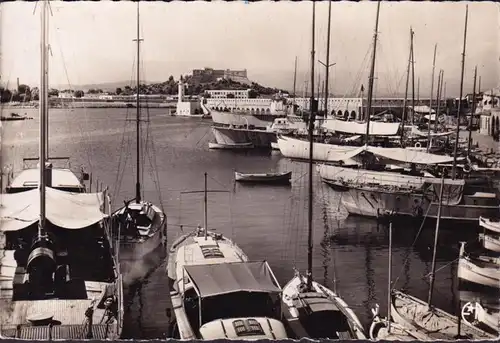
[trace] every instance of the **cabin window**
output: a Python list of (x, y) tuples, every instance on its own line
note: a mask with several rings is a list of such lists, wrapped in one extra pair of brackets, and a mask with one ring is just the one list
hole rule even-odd
[(246, 320), (237, 320), (233, 321), (233, 326), (238, 337), (239, 336), (263, 335), (264, 335), (264, 331), (262, 327), (258, 321), (254, 319), (248, 319)]
[(204, 258), (224, 258), (224, 254), (222, 253), (218, 247), (203, 247), (201, 248)]

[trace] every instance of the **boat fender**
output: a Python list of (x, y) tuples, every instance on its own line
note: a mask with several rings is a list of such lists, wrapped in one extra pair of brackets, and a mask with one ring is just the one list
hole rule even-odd
[(416, 142), (414, 146), (416, 147), (414, 148), (421, 148), (421, 143), (420, 142)]
[(468, 163), (464, 165), (463, 170), (466, 173), (470, 173), (472, 169), (470, 163), (469, 165)]

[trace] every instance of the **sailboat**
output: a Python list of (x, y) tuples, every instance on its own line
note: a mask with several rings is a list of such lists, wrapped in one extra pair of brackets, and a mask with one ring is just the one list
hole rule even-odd
[(395, 322), (391, 318), (391, 303), (392, 281), (392, 221), (389, 225), (389, 260), (388, 291), (388, 315), (386, 319), (379, 316), (379, 307), (378, 303), (373, 310), (372, 308), (373, 320), (369, 330), (369, 337), (373, 340), (399, 340), (408, 341), (415, 340), (424, 341), (433, 340), (429, 336), (416, 330), (409, 329)]
[(311, 113), (309, 119), (309, 186), (308, 205), (309, 209), (308, 218), (308, 268), (306, 277), (297, 271), (292, 279), (283, 287), (282, 304), (282, 311), (285, 319), (297, 338), (307, 337), (311, 338), (350, 339), (366, 339), (362, 325), (355, 314), (338, 294), (313, 280), (312, 271), (312, 256), (313, 242), (312, 238), (313, 204), (313, 132), (315, 116), (314, 93), (314, 73), (315, 9), (315, 2), (313, 2), (312, 27), (311, 72)]
[(190, 265), (211, 264), (218, 263), (243, 262), (248, 261), (247, 255), (230, 239), (215, 231), (208, 229), (208, 215), (207, 200), (209, 192), (214, 193), (229, 192), (224, 190), (208, 190), (207, 185), (207, 173), (205, 173), (205, 182), (204, 190), (200, 191), (185, 191), (180, 194), (204, 193), (204, 227), (199, 226), (193, 231), (183, 234), (172, 243), (169, 252), (167, 271), (170, 287), (180, 292), (184, 293), (185, 287), (189, 287), (184, 282), (182, 276), (183, 266)]
[(437, 242), (439, 234), (439, 227), (441, 216), (442, 201), (444, 185), (444, 177), (442, 177), (438, 200), (438, 215), (436, 223), (434, 245), (428, 301), (426, 302), (397, 290), (391, 290), (391, 314), (394, 321), (405, 328), (423, 333), (427, 335), (432, 339), (453, 339), (457, 337), (463, 337), (471, 339), (486, 339), (495, 338), (494, 336), (467, 323), (462, 323), (461, 318), (446, 312), (432, 305), (432, 301), (434, 286), (436, 263)]
[(124, 201), (124, 206), (113, 213), (113, 217), (117, 219), (120, 227), (119, 235), (121, 248), (120, 251), (120, 261), (122, 264), (122, 271), (126, 278), (136, 279), (147, 270), (136, 271), (134, 267), (137, 263), (141, 263), (143, 258), (160, 246), (166, 226), (166, 214), (157, 206), (151, 202), (142, 199), (140, 179), (141, 173), (141, 150), (140, 145), (141, 139), (140, 134), (141, 129), (140, 106), (140, 40), (140, 33), (139, 10), (140, 3), (137, 2), (137, 82), (136, 105), (136, 185), (135, 199)]
[(47, 166), (47, 122), (48, 106), (47, 21), (48, 1), (43, 1), (41, 13), (41, 55), (39, 177), (38, 188), (14, 194), (1, 194), (0, 202), (0, 338), (33, 340), (74, 339), (119, 339), (123, 325), (123, 301), (122, 278), (117, 260), (118, 246), (111, 238), (109, 223), (109, 197), (106, 190), (100, 193), (72, 193), (50, 187), (51, 170)]

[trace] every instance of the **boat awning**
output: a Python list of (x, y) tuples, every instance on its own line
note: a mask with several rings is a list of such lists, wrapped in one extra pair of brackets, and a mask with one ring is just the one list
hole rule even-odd
[[(46, 187), (46, 219), (58, 227), (69, 229), (79, 229), (87, 227), (97, 223), (108, 216), (100, 211), (104, 203), (104, 193), (73, 193), (62, 191), (52, 188)], [(8, 194), (0, 194), (0, 231), (18, 231), (38, 222), (40, 213), (40, 197), (38, 188), (24, 192)]]
[[(411, 163), (427, 165), (436, 164), (444, 164), (453, 162), (453, 156), (438, 155), (430, 153), (414, 150), (402, 148), (389, 148), (368, 146), (364, 146), (343, 152), (332, 152), (328, 154), (328, 161), (344, 161), (355, 157), (365, 151), (388, 160), (406, 163)], [(462, 158), (457, 158), (457, 160), (464, 159)]]
[[(333, 119), (334, 120), (327, 120), (323, 123), (322, 127), (327, 130), (336, 132), (340, 132), (359, 135), (366, 135), (366, 123), (360, 122), (349, 121), (345, 121)], [(400, 123), (383, 122), (370, 122), (369, 131), (369, 135), (378, 136), (391, 136), (398, 135)]]
[(257, 262), (239, 262), (218, 264), (206, 265), (192, 265), (184, 266), (185, 272), (193, 284), (198, 294), (202, 298), (206, 298), (226, 294), (240, 292), (279, 293), (281, 289), (274, 280), (274, 276), (269, 266), (266, 261), (259, 261)]

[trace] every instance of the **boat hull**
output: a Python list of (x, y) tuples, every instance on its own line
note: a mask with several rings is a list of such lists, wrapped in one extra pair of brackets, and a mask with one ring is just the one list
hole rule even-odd
[(461, 257), (459, 261), (457, 273), (458, 278), (472, 283), (498, 289), (500, 286), (500, 266), (493, 263), (490, 264), (480, 265), (467, 257)]
[[(309, 151), (310, 143), (306, 140), (289, 137), (281, 136), (277, 138), (277, 144), (282, 155), (290, 159), (303, 160), (309, 160)], [(355, 146), (347, 146), (314, 142), (313, 145), (313, 160), (315, 161), (330, 162), (328, 161), (334, 162), (329, 157), (329, 155), (335, 155), (339, 153), (351, 151), (360, 148)], [(350, 163), (356, 163), (353, 161), (347, 161)]]
[(291, 177), (293, 172), (282, 173), (278, 174), (244, 174), (235, 172), (235, 181), (246, 183), (256, 183), (279, 184), (290, 184)]
[[(432, 198), (419, 192), (401, 191), (391, 191), (390, 187), (383, 188), (377, 187), (367, 188), (350, 188), (342, 194), (341, 202), (349, 214), (377, 218), (382, 218), (387, 216), (396, 217), (410, 217), (418, 219), (429, 218), (436, 219), (438, 211), (438, 203), (432, 201)], [(477, 197), (473, 195), (463, 195), (460, 203), (456, 204), (443, 203), (441, 210), (441, 220), (453, 222), (477, 223), (477, 218), (483, 215), (487, 216), (498, 212), (498, 200), (494, 197)]]
[(228, 150), (242, 150), (249, 149), (253, 148), (253, 144), (251, 142), (247, 143), (229, 144), (222, 144), (211, 142), (209, 142), (209, 149)]
[(277, 138), (276, 134), (271, 131), (246, 129), (238, 128), (220, 127), (212, 126), (212, 132), (217, 143), (223, 145), (235, 145), (252, 143), (253, 147), (260, 148), (271, 149), (271, 143), (276, 142)]
[[(414, 297), (398, 291), (393, 291), (391, 298), (391, 316), (396, 323), (410, 330), (419, 331), (425, 333), (435, 340), (442, 339), (447, 340), (456, 339), (458, 323), (458, 317), (437, 308), (431, 308), (430, 312), (429, 307), (427, 303)], [(494, 339), (496, 337), (467, 323), (462, 323), (461, 328), (461, 335), (465, 335), (472, 339)]]
[[(301, 275), (297, 275), (284, 286), (282, 296), (282, 308), (283, 314), (288, 324), (290, 331), (294, 332), (296, 338), (310, 337), (311, 338), (317, 338), (318, 333), (307, 332), (305, 328), (300, 323), (301, 314), (295, 306), (294, 299), (301, 293), (300, 288), (301, 283), (307, 280)], [(349, 326), (349, 331), (344, 333), (340, 338), (345, 339), (366, 339), (362, 324), (352, 310), (337, 294), (314, 281), (313, 282), (313, 291), (321, 294), (326, 295), (327, 299), (340, 311), (347, 321)], [(320, 337), (323, 338), (335, 338), (333, 337)]]
[[(491, 219), (484, 217), (480, 216), (482, 217), (479, 217), (479, 225), (485, 229), (495, 232), (500, 234), (500, 221), (492, 221)], [(498, 216), (498, 213), (495, 215)]]
[(284, 115), (262, 114), (252, 114), (248, 112), (225, 112), (221, 111), (211, 110), (211, 117), (213, 122), (217, 124), (238, 126), (247, 127), (251, 127), (260, 128), (264, 129), (272, 124), (276, 118), (284, 117)]
[(494, 236), (486, 234), (481, 234), (480, 233), (479, 238), (482, 243), (484, 248), (491, 251), (500, 253), (500, 239), (498, 236)]

